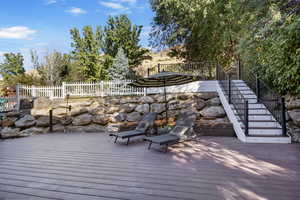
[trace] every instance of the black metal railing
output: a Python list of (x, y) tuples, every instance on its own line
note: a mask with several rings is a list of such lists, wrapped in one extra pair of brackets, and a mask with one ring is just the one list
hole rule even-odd
[(286, 114), (285, 99), (273, 90), (260, 78), (258, 74), (250, 70), (245, 68), (240, 64), (238, 66), (241, 73), (241, 79), (246, 82), (246, 83), (253, 91), (256, 95), (257, 97), (257, 102), (260, 103), (264, 104), (265, 106), (275, 119), (281, 126), (282, 130), (282, 135), (286, 135)]
[(164, 71), (175, 72), (189, 74), (201, 77), (202, 80), (212, 80), (216, 79), (216, 64), (212, 62), (194, 62), (192, 63), (185, 63), (165, 64), (158, 64), (157, 66), (148, 69), (148, 76), (151, 75)]
[(231, 76), (230, 73), (226, 73), (218, 64), (217, 69), (217, 78), (223, 92), (229, 104), (233, 105), (233, 106), (236, 111), (237, 116), (244, 126), (244, 130), (246, 136), (249, 132), (249, 109), (248, 100), (244, 98), (243, 94), (240, 91), (237, 86), (235, 82), (231, 80)]

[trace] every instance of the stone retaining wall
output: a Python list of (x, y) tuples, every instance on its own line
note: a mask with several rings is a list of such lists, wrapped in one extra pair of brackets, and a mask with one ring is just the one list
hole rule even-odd
[(287, 97), (286, 105), (287, 109), (287, 110), (288, 130), (290, 135), (292, 136), (292, 141), (296, 142), (300, 142), (300, 97)]
[[(61, 100), (50, 100), (46, 98), (39, 98), (34, 101), (34, 106), (29, 113), (24, 112), (18, 113), (15, 112), (7, 113), (2, 121), (3, 128), (1, 134), (1, 138), (22, 137), (29, 136), (35, 134), (45, 133), (49, 131), (49, 110), (53, 108), (53, 132), (93, 132), (120, 131), (133, 129), (145, 114), (149, 112), (154, 112), (158, 113), (156, 125), (161, 125), (165, 116), (165, 112), (164, 95), (151, 95), (149, 96), (129, 96), (113, 97), (82, 99), (73, 99), (68, 102)], [(201, 93), (169, 94), (167, 98), (169, 110), (168, 113), (170, 123), (174, 124), (176, 118), (180, 112), (193, 112), (197, 115), (197, 119), (203, 123), (212, 124), (225, 123), (229, 123), (224, 110), (221, 104), (217, 93), (211, 92), (205, 92)], [(70, 104), (72, 108), (71, 111), (67, 111)]]

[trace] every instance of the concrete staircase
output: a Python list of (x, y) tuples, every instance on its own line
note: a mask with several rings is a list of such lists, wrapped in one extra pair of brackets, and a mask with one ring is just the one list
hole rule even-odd
[(245, 129), (244, 125), (241, 120), (237, 114), (237, 111), (232, 104), (229, 104), (219, 84), (218, 87), (218, 91), (220, 98), (228, 117), (233, 124), (236, 133), (239, 139), (245, 142), (254, 143), (291, 143), (291, 138), (287, 136), (282, 136), (282, 130), (281, 126), (275, 119), (265, 106), (262, 104), (257, 102), (257, 98), (255, 94), (247, 85), (244, 81), (240, 80), (231, 80), (234, 84), (242, 94), (244, 98), (248, 100), (249, 104), (249, 130), (248, 135), (245, 135)]

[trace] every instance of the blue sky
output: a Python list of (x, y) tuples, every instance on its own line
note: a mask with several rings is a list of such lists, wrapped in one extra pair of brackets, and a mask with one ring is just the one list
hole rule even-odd
[(19, 52), (23, 54), (25, 58), (25, 69), (31, 69), (30, 54), (30, 49), (36, 49), (42, 55), (49, 51), (55, 50), (68, 53), (71, 49), (70, 45), (71, 41), (69, 31), (73, 27), (81, 28), (86, 25), (90, 25), (94, 26), (100, 25), (104, 25), (109, 15), (127, 14), (134, 24), (143, 25), (144, 29), (141, 35), (141, 43), (143, 47), (148, 47), (148, 35), (153, 15), (148, 0), (2, 0), (0, 10), (0, 60), (1, 62), (3, 53), (12, 52)]

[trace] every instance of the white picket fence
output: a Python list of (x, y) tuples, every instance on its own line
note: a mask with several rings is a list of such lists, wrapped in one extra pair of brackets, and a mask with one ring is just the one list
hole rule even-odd
[(109, 96), (135, 95), (145, 95), (147, 91), (143, 88), (136, 88), (127, 85), (133, 81), (130, 80), (118, 80), (114, 81), (103, 81), (96, 83), (77, 82), (71, 83), (64, 83), (60, 86), (39, 86), (41, 87), (21, 85), (19, 87), (19, 93), (21, 98), (34, 97), (48, 97), (51, 99), (55, 99), (64, 98), (68, 95), (78, 97), (89, 97), (102, 96), (100, 97)]

